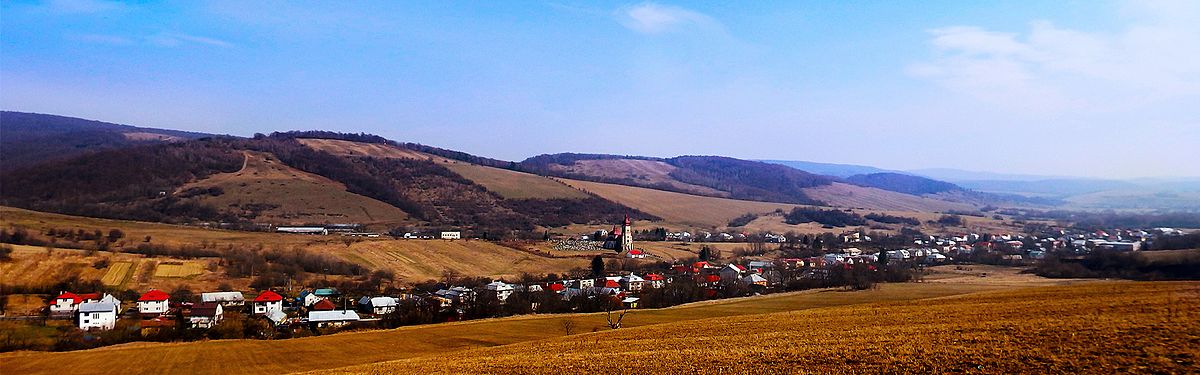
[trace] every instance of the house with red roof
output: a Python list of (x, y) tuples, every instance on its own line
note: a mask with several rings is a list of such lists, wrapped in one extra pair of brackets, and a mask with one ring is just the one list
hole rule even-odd
[(651, 288), (662, 288), (666, 283), (665, 278), (661, 275), (652, 273), (648, 274), (644, 277), (645, 282), (645, 286)]
[(259, 294), (252, 302), (252, 308), (253, 314), (267, 314), (272, 311), (282, 311), (282, 303), (283, 297), (277, 293), (269, 290), (266, 290)]
[(166, 293), (156, 289), (153, 289), (141, 295), (137, 302), (139, 313), (147, 316), (160, 315), (166, 313), (169, 309), (169, 295)]
[(63, 291), (61, 294), (51, 301), (49, 308), (51, 315), (70, 315), (74, 313), (78, 307), (83, 301), (81, 297), (75, 293)]
[(186, 315), (186, 319), (190, 324), (192, 328), (208, 329), (213, 327), (223, 319), (223, 305), (215, 302), (203, 302), (198, 304), (193, 305)]
[(311, 306), (309, 310), (318, 311), (331, 311), (337, 309), (337, 306), (332, 302), (327, 299), (322, 299)]
[(644, 251), (640, 249), (632, 249), (627, 252), (626, 253), (626, 257), (632, 259), (643, 259), (647, 256), (646, 255)]
[(101, 301), (108, 294), (95, 293), (77, 294), (67, 291), (63, 291), (60, 295), (54, 298), (50, 303), (49, 309), (51, 315), (59, 316), (72, 315), (77, 312), (80, 306), (85, 303), (96, 303)]

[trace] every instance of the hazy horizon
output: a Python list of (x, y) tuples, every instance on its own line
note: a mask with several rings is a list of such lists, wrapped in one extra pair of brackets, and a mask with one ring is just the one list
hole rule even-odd
[(572, 152), (664, 156), (691, 154), (862, 165), (894, 170), (945, 168), (998, 173), (1121, 179), (1200, 176), (1200, 112), (1191, 107), (1200, 102), (1200, 3), (1183, 1), (968, 3), (958, 2), (888, 3), (722, 4), (682, 2), (565, 2), (478, 4), (313, 4), (233, 2), (130, 4), (89, 0), (3, 3), (0, 107), (133, 125), (246, 136), (259, 132), (313, 129), (369, 133), (511, 161), (543, 153)]

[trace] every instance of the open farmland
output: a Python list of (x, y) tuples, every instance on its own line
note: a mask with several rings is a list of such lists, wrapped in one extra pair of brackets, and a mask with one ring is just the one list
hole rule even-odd
[[(12, 373), (39, 374), (57, 372), (52, 363), (72, 363), (76, 372), (83, 374), (109, 374), (135, 368), (144, 373), (162, 373), (181, 372), (203, 374), (233, 373), (246, 374), (272, 374), (325, 369), (391, 360), (428, 356), (441, 360), (462, 350), (549, 339), (567, 335), (561, 327), (564, 320), (574, 321), (576, 327), (570, 340), (586, 339), (589, 345), (597, 335), (585, 333), (603, 329), (605, 319), (602, 314), (569, 314), (565, 315), (535, 315), (408, 327), (389, 330), (366, 331), (277, 341), (247, 340), (225, 340), (170, 344), (148, 343), (129, 344), (82, 351), (54, 353), (25, 352), (0, 354), (0, 362)], [(625, 318), (624, 325), (631, 328), (691, 320), (780, 312), (892, 301), (921, 300), (1005, 288), (980, 282), (955, 284), (887, 284), (878, 289), (858, 292), (812, 291), (695, 303), (663, 309), (634, 311)], [(437, 366), (418, 370), (413, 373), (424, 373)]]
[(595, 182), (561, 179), (566, 184), (601, 197), (642, 211), (662, 218), (670, 224), (711, 228), (726, 226), (730, 220), (747, 213), (766, 213), (777, 209), (790, 210), (798, 205), (778, 203), (747, 201), (723, 198), (708, 197), (644, 188)]
[(313, 245), (310, 250), (339, 256), (349, 261), (361, 264), (373, 269), (383, 269), (393, 271), (398, 279), (407, 282), (419, 282), (431, 279), (440, 279), (444, 270), (452, 270), (464, 276), (477, 277), (514, 277), (524, 272), (532, 273), (565, 272), (575, 268), (587, 268), (589, 258), (550, 258), (499, 245), (493, 242), (473, 240), (368, 240), (348, 244)]
[(1200, 282), (1173, 283), (1109, 283), (1037, 288), (953, 297), (847, 306), (727, 318), (694, 320), (473, 350), (456, 354), (454, 362), (433, 356), (351, 367), (336, 371), (344, 373), (395, 373), (418, 372), (457, 373), (781, 373), (799, 370), (823, 373), (927, 373), (973, 371), (985, 373), (1193, 373), (1200, 358)]
[[(247, 278), (229, 278), (219, 267), (214, 270), (205, 269), (206, 260), (186, 260), (162, 256), (151, 258), (138, 254), (102, 252), (68, 249), (53, 249), (48, 255), (46, 248), (20, 245), (11, 245), (14, 249), (12, 255), (13, 261), (0, 262), (0, 284), (36, 289), (51, 287), (58, 283), (73, 279), (84, 281), (96, 280), (108, 286), (121, 289), (145, 290), (151, 288), (170, 290), (181, 286), (196, 290), (211, 289), (223, 283), (245, 289), (251, 281)], [(170, 271), (171, 275), (181, 271), (191, 274), (185, 278), (178, 276), (163, 276), (159, 274), (161, 263), (189, 264), (184, 270)]]

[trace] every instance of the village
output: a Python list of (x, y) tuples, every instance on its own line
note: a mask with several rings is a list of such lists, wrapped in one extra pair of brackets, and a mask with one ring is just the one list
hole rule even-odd
[[(664, 307), (698, 301), (828, 287), (866, 289), (876, 282), (901, 282), (921, 279), (925, 266), (984, 263), (1017, 266), (1033, 264), (1051, 255), (1064, 260), (1098, 251), (1129, 252), (1141, 250), (1157, 239), (1184, 234), (1173, 228), (1091, 230), (1041, 228), (1037, 233), (1007, 234), (972, 233), (950, 236), (916, 236), (905, 246), (882, 246), (877, 242), (889, 240), (851, 231), (835, 237), (831, 243), (821, 243), (821, 237), (768, 234), (740, 235), (742, 239), (778, 243), (779, 250), (723, 258), (719, 251), (703, 248), (698, 258), (684, 262), (641, 263), (616, 269), (596, 255), (588, 275), (557, 275), (539, 279), (481, 281), (448, 277), (439, 283), (349, 295), (331, 287), (293, 288), (278, 287), (249, 293), (227, 290), (175, 296), (158, 289), (147, 290), (133, 301), (123, 301), (106, 292), (63, 291), (46, 304), (46, 319), (70, 319), (82, 332), (97, 333), (123, 327), (149, 339), (168, 329), (193, 332), (192, 337), (210, 337), (202, 333), (220, 326), (231, 315), (258, 323), (238, 325), (264, 327), (246, 338), (285, 338), (355, 329), (390, 328), (394, 326), (475, 319), (529, 313), (620, 312), (622, 317), (630, 310)], [(624, 259), (645, 259), (647, 254), (635, 245), (632, 224), (628, 218), (610, 231), (603, 230), (555, 241), (556, 248), (567, 250), (605, 249)], [(460, 232), (442, 232), (438, 240), (461, 241)], [(670, 234), (678, 238), (696, 238), (688, 232)], [(608, 324), (618, 329), (620, 318)], [(316, 230), (295, 232), (317, 234)]]

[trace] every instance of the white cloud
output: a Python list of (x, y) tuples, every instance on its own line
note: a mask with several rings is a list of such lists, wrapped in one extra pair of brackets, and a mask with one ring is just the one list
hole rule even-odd
[(1177, 3), (1133, 3), (1139, 18), (1116, 32), (1092, 32), (1059, 27), (1048, 21), (1036, 21), (1023, 33), (999, 32), (972, 26), (954, 26), (928, 30), (934, 58), (908, 66), (910, 75), (930, 79), (954, 91), (1011, 108), (1056, 111), (1121, 107), (1132, 101), (1142, 104), (1200, 95), (1200, 11), (1200, 7)]
[(173, 47), (189, 44), (198, 44), (221, 47), (230, 47), (234, 45), (228, 42), (212, 38), (178, 33), (164, 33), (152, 36), (146, 38), (149, 42), (160, 46)]
[(619, 22), (626, 27), (635, 31), (648, 34), (656, 34), (679, 30), (689, 26), (694, 27), (710, 28), (719, 27), (719, 23), (712, 18), (701, 13), (679, 7), (652, 3), (643, 3), (633, 6), (623, 7), (617, 11), (617, 17)]

